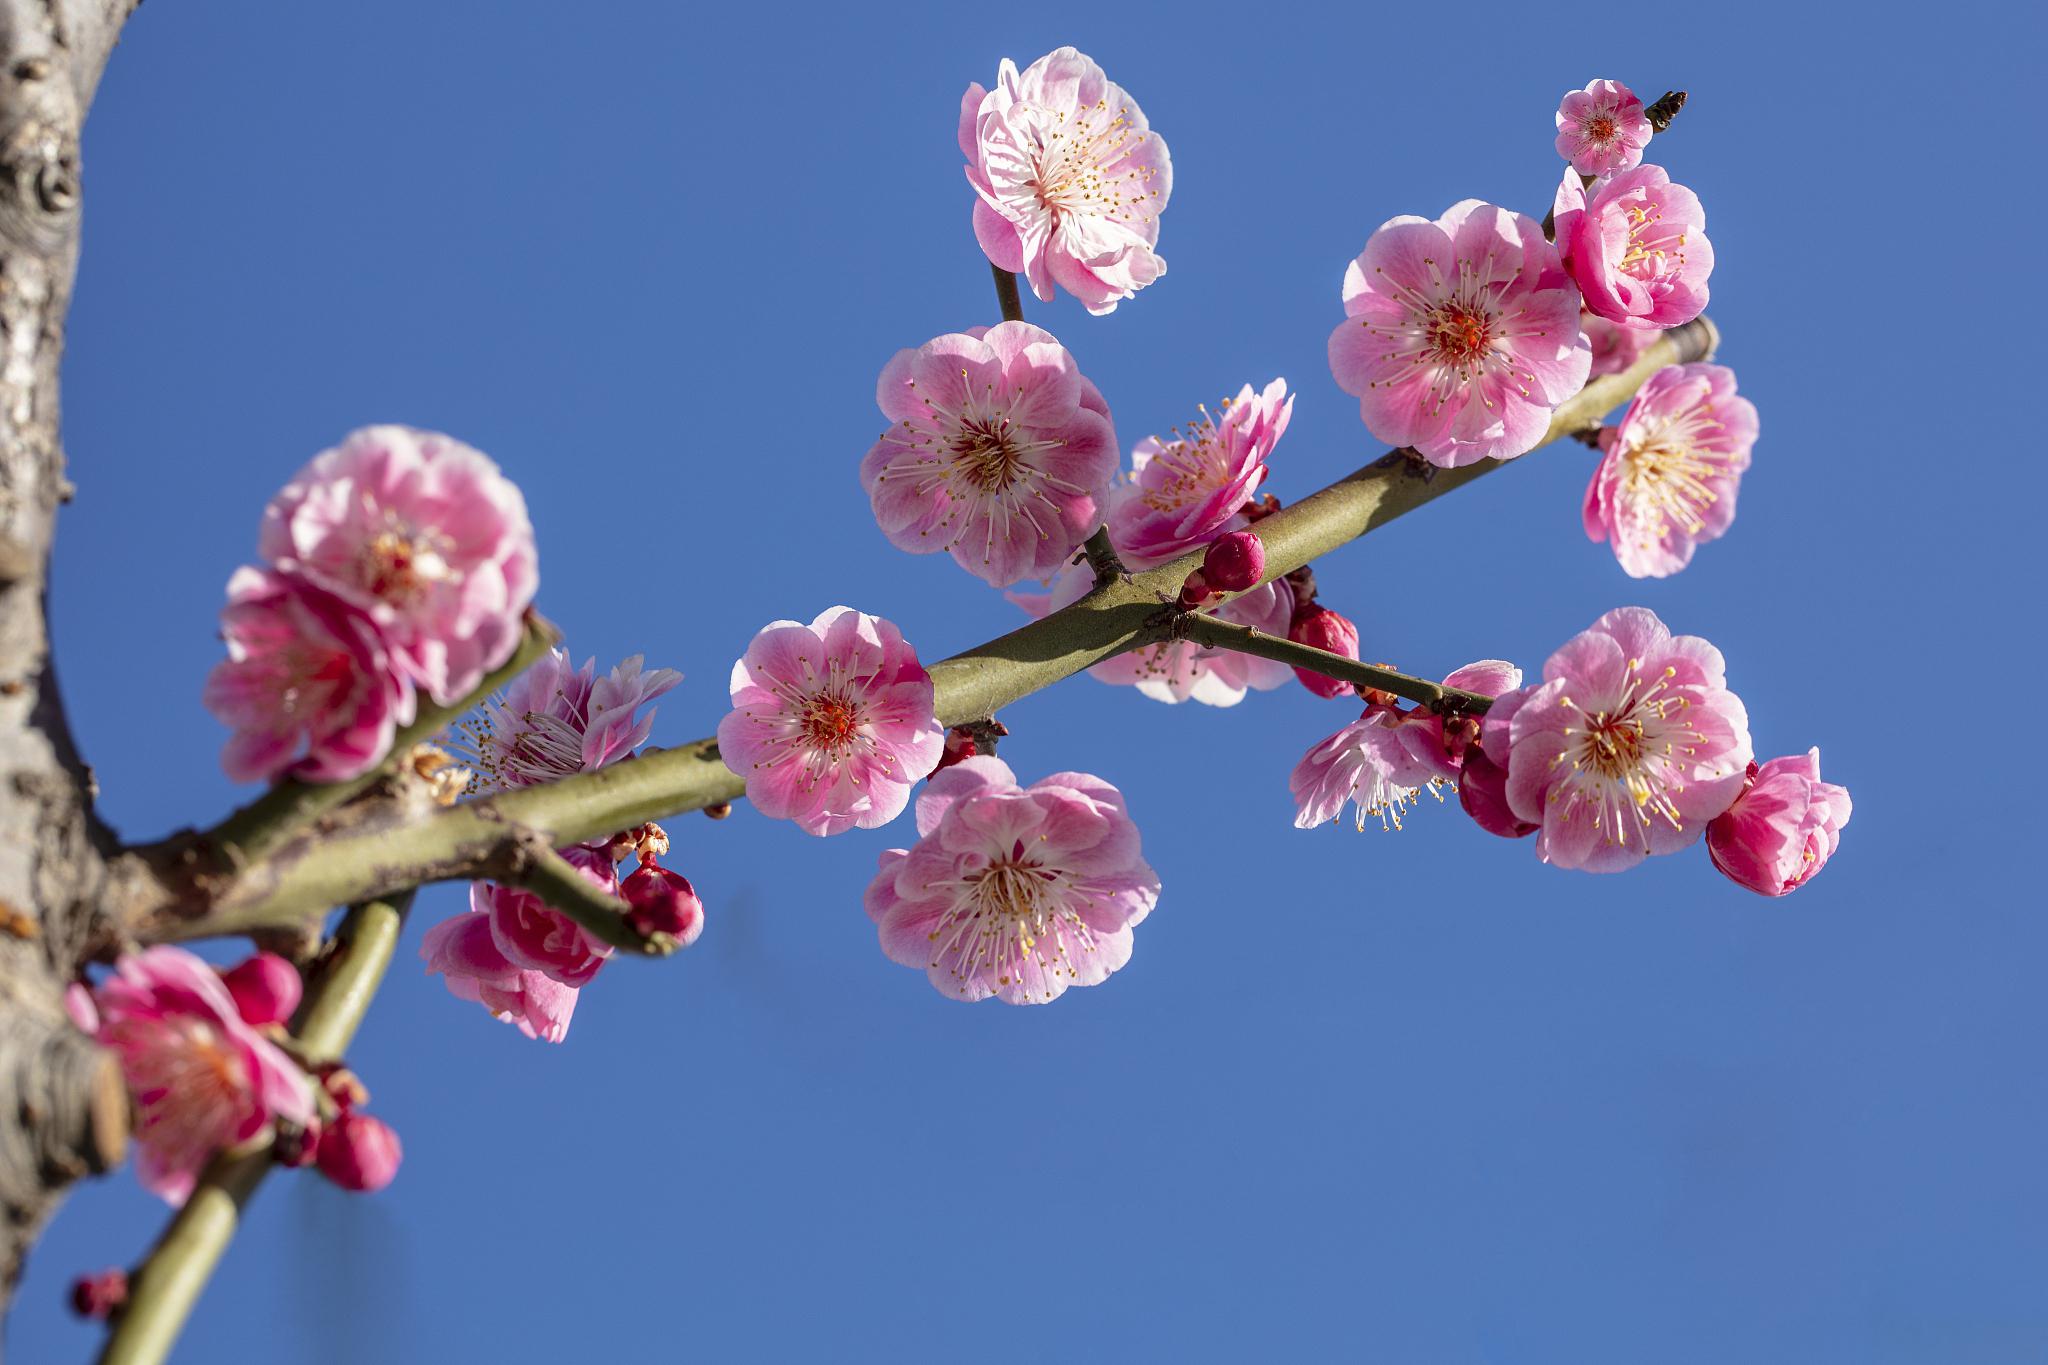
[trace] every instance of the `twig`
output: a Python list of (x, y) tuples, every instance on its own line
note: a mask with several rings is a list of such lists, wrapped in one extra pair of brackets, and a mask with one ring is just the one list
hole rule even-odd
[(513, 870), (499, 879), (531, 891), (602, 941), (614, 947), (645, 956), (669, 956), (681, 946), (673, 936), (663, 933), (642, 936), (626, 919), (627, 903), (602, 891), (579, 872), (575, 866), (553, 849), (542, 845), (522, 851)]
[(1099, 525), (1084, 544), (1078, 558), (1086, 562), (1092, 571), (1095, 586), (1099, 588), (1112, 580), (1128, 576), (1128, 569), (1113, 545), (1106, 525)]
[(1176, 614), (1175, 633), (1203, 645), (1269, 659), (1322, 674), (1328, 677), (1400, 696), (1443, 713), (1481, 714), (1489, 708), (1493, 698), (1382, 668), (1201, 613), (1185, 612)]
[(990, 263), (1002, 317), (1006, 321), (1023, 321), (1024, 317), (1018, 277), (1015, 273), (998, 267)]

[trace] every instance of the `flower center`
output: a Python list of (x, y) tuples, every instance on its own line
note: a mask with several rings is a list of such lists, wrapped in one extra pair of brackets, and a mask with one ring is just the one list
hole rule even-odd
[(1581, 741), (1581, 764), (1603, 777), (1618, 780), (1635, 771), (1641, 762), (1643, 751), (1643, 725), (1633, 706), (1616, 715), (1600, 712), (1588, 717)]
[(998, 419), (968, 419), (952, 439), (951, 446), (956, 468), (967, 481), (985, 492), (1001, 492), (1018, 481), (1024, 465), (1023, 453), (1011, 438), (1008, 421)]
[(378, 599), (401, 606), (417, 601), (432, 583), (446, 576), (447, 565), (429, 538), (400, 523), (392, 523), (365, 543), (359, 557), (359, 580), (363, 588)]
[(1466, 303), (1451, 302), (1440, 306), (1430, 315), (1427, 325), (1428, 342), (1436, 358), (1445, 363), (1464, 364), (1476, 359), (1491, 347), (1493, 339), (1491, 320), (1484, 312)]
[(1588, 139), (1596, 143), (1604, 143), (1613, 139), (1618, 131), (1616, 120), (1612, 115), (1603, 112), (1596, 115), (1585, 124), (1585, 132)]
[(835, 753), (845, 749), (851, 744), (859, 728), (860, 718), (856, 708), (844, 698), (830, 695), (811, 697), (806, 703), (799, 719), (799, 725), (805, 739), (812, 745)]
[(1052, 874), (1040, 867), (1020, 862), (1003, 861), (993, 864), (972, 880), (975, 894), (984, 909), (1019, 919), (1036, 919), (1044, 912), (1043, 893)]

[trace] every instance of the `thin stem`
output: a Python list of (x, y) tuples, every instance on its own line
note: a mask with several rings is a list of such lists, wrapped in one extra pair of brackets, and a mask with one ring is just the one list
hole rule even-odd
[(1111, 542), (1108, 528), (1105, 524), (1098, 526), (1083, 545), (1080, 556), (1092, 569), (1095, 586), (1101, 587), (1111, 580), (1126, 576), (1129, 571)]
[[(156, 1365), (165, 1360), (238, 1225), (242, 1211), (274, 1164), (269, 1147), (217, 1156), (131, 1280), (130, 1298), (112, 1325), (100, 1365)], [(357, 905), (345, 915), (294, 1020), (292, 1032), (297, 1052), (312, 1063), (342, 1059), (393, 957), (412, 898), (410, 891), (391, 898)]]
[(1177, 633), (1202, 645), (1267, 658), (1365, 688), (1388, 692), (1442, 712), (1483, 713), (1491, 704), (1493, 698), (1375, 666), (1204, 614), (1184, 612), (1176, 623)]
[(573, 864), (553, 849), (543, 846), (522, 852), (515, 869), (501, 879), (531, 891), (606, 944), (644, 956), (669, 956), (679, 949), (678, 941), (668, 934), (641, 935), (626, 919), (627, 903), (607, 894), (583, 876)]
[(1006, 321), (1024, 321), (1024, 316), (1018, 278), (1015, 273), (998, 267), (990, 263), (1002, 317)]

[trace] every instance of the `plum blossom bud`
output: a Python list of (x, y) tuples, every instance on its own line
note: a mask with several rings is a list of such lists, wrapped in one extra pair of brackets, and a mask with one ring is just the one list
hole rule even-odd
[[(1359, 635), (1356, 627), (1349, 619), (1334, 611), (1315, 603), (1309, 603), (1295, 613), (1287, 635), (1290, 640), (1355, 660), (1359, 658)], [(1355, 690), (1351, 683), (1340, 681), (1298, 666), (1294, 671), (1304, 686), (1319, 697), (1334, 698), (1352, 695)]]
[(1194, 610), (1206, 605), (1222, 594), (1211, 583), (1203, 569), (1197, 568), (1188, 574), (1179, 593), (1178, 604), (1185, 609)]
[(285, 1023), (298, 1007), (302, 993), (302, 984), (298, 971), (289, 961), (274, 953), (260, 952), (222, 973), (222, 979), (243, 1021), (255, 1027)]
[(1511, 839), (1524, 837), (1535, 832), (1539, 826), (1516, 817), (1507, 800), (1507, 770), (1497, 764), (1476, 744), (1465, 750), (1458, 787), (1459, 803), (1481, 828), (1489, 833)]
[(317, 1148), (317, 1163), (321, 1173), (341, 1188), (358, 1192), (375, 1192), (392, 1183), (402, 1159), (402, 1146), (395, 1132), (388, 1125), (368, 1114), (350, 1111), (340, 1115), (322, 1131)]
[(96, 1320), (105, 1320), (125, 1305), (129, 1290), (127, 1274), (120, 1268), (111, 1268), (94, 1275), (82, 1275), (74, 1281), (70, 1290), (70, 1306), (79, 1317)]
[(1708, 824), (1705, 841), (1715, 867), (1740, 885), (1769, 897), (1782, 896), (1798, 888), (1824, 867), (1839, 843), (1841, 829), (1849, 820), (1853, 804), (1845, 788), (1820, 780), (1818, 750), (1749, 765), (1745, 785), (1731, 807)]
[(1211, 586), (1224, 592), (1240, 592), (1255, 586), (1264, 574), (1265, 554), (1262, 542), (1254, 533), (1240, 530), (1222, 535), (1211, 543), (1205, 555), (1201, 571)]
[(673, 935), (684, 948), (695, 942), (704, 927), (703, 905), (687, 879), (650, 861), (643, 861), (640, 868), (621, 882), (620, 893), (630, 907), (626, 919), (642, 937), (658, 933)]

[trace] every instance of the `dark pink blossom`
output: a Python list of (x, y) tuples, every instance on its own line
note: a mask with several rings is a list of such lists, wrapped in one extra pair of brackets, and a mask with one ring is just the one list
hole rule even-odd
[(1290, 422), (1294, 399), (1281, 378), (1256, 393), (1248, 383), (1213, 416), (1204, 407), (1198, 420), (1166, 437), (1148, 436), (1133, 448), (1130, 481), (1112, 493), (1107, 523), (1118, 553), (1132, 569), (1150, 567), (1205, 545), (1222, 532), (1243, 524), (1239, 512), (1268, 476), (1267, 461)]
[(442, 974), (450, 992), (459, 998), (483, 1005), (495, 1018), (515, 1025), (526, 1037), (558, 1043), (565, 1039), (580, 991), (537, 971), (514, 966), (497, 947), (488, 911), (470, 911), (458, 913), (427, 930), (420, 949), (430, 974)]
[(220, 975), (244, 1021), (255, 1027), (286, 1023), (297, 1008), (302, 995), (303, 985), (297, 968), (285, 958), (271, 952), (258, 952)]
[(316, 1161), (321, 1173), (340, 1188), (355, 1192), (375, 1192), (388, 1186), (395, 1177), (402, 1159), (402, 1146), (396, 1133), (387, 1124), (368, 1114), (345, 1110), (323, 1128), (317, 1144)]
[[(1290, 640), (1356, 661), (1359, 657), (1359, 633), (1354, 623), (1340, 613), (1314, 602), (1296, 608), (1286, 632)], [(1327, 699), (1355, 695), (1354, 684), (1305, 668), (1292, 670), (1303, 686), (1316, 695)]]
[(1777, 897), (1797, 889), (1821, 871), (1838, 846), (1841, 830), (1849, 821), (1853, 805), (1846, 788), (1821, 780), (1817, 747), (1804, 754), (1773, 759), (1761, 765), (1750, 764), (1743, 789), (1732, 805), (1708, 825), (1706, 843), (1714, 865), (1735, 882), (1762, 895)]
[[(549, 906), (538, 894), (521, 888), (483, 882), (471, 883), (471, 910), (487, 913), (493, 939), (504, 958), (515, 966), (535, 970), (564, 985), (580, 988), (592, 980), (614, 950), (567, 916)], [(618, 894), (615, 864), (605, 847), (576, 845), (560, 851), (588, 882), (610, 896)]]
[(1695, 192), (1671, 180), (1662, 167), (1647, 163), (1585, 188), (1576, 172), (1566, 169), (1553, 206), (1556, 242), (1565, 267), (1582, 291), (1586, 310), (1619, 325), (1638, 328), (1668, 328), (1690, 321), (1703, 311), (1709, 299), (1708, 279), (1714, 264), (1713, 248), (1704, 231), (1704, 210)]

